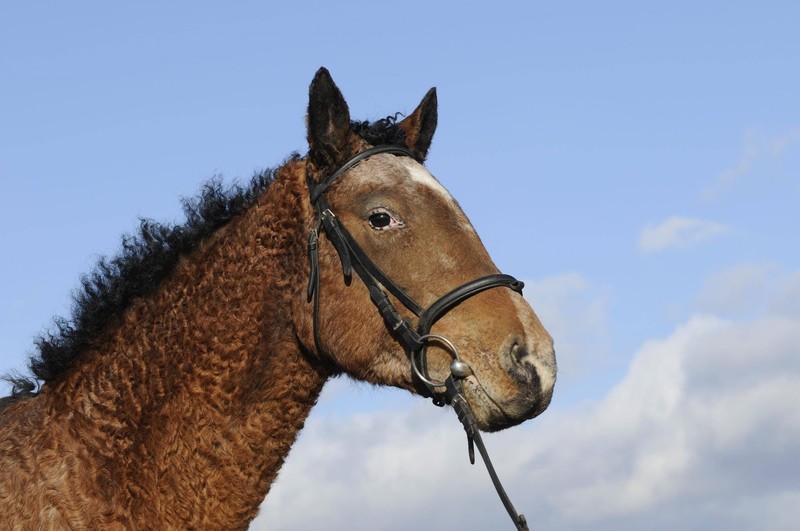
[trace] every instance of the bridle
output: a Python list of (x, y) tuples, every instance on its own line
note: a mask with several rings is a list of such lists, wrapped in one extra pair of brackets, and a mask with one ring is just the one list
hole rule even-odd
[[(507, 274), (493, 274), (467, 282), (445, 294), (426, 308), (419, 305), (378, 268), (335, 215), (325, 197), (325, 193), (332, 183), (356, 165), (374, 155), (384, 153), (415, 158), (406, 147), (392, 145), (384, 145), (367, 149), (350, 158), (337, 170), (316, 183), (308, 171), (306, 175), (311, 201), (317, 211), (318, 223), (310, 232), (308, 243), (310, 270), (307, 292), (308, 301), (313, 301), (313, 332), (316, 349), (320, 356), (324, 356), (318, 331), (320, 282), (318, 250), (320, 230), (324, 232), (336, 250), (342, 265), (345, 281), (349, 285), (354, 270), (368, 288), (371, 300), (385, 321), (395, 339), (403, 345), (409, 354), (413, 381), (421, 395), (430, 397), (437, 406), (452, 405), (467, 434), (470, 463), (475, 463), (474, 444), (477, 446), (500, 498), (518, 530), (528, 530), (524, 515), (518, 515), (501, 484), (488, 455), (470, 407), (463, 395), (462, 380), (472, 374), (472, 369), (460, 358), (457, 348), (447, 337), (431, 333), (431, 327), (444, 315), (465, 300), (486, 290), (498, 287), (505, 287), (521, 294), (524, 283)], [(428, 373), (426, 352), (429, 343), (436, 343), (446, 349), (453, 358), (450, 368), (450, 375), (443, 381), (433, 380)], [(401, 316), (388, 296), (387, 291), (418, 318), (416, 329)], [(444, 388), (443, 393), (436, 388)]]

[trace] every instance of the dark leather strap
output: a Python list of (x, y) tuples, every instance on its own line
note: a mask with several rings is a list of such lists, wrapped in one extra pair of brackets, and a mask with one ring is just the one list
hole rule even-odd
[(470, 408), (462, 393), (460, 381), (451, 376), (446, 379), (446, 394), (456, 413), (467, 435), (469, 454), (471, 464), (475, 463), (473, 444), (477, 446), (485, 466), (498, 495), (507, 512), (519, 531), (529, 531), (526, 519), (523, 514), (518, 514), (501, 483), (492, 463)]
[(376, 154), (383, 153), (387, 153), (415, 158), (413, 154), (406, 148), (402, 146), (392, 145), (386, 145), (369, 148), (359, 153), (349, 159), (335, 172), (317, 183), (312, 180), (313, 185), (309, 187), (310, 191), (310, 198), (312, 203), (316, 204), (330, 186), (342, 175), (350, 169), (362, 161)]
[[(318, 183), (307, 175), (310, 198), (318, 213), (318, 224), (309, 235), (308, 250), (310, 267), (307, 294), (309, 300), (313, 300), (313, 333), (318, 355), (328, 357), (321, 345), (318, 331), (320, 284), (318, 249), (320, 230), (324, 231), (339, 256), (345, 281), (349, 284), (354, 269), (369, 290), (371, 300), (398, 341), (406, 347), (413, 364), (415, 359), (425, 378), (429, 381), (426, 359), (426, 341), (421, 341), (442, 316), (468, 298), (495, 287), (506, 287), (521, 294), (524, 284), (510, 275), (493, 274), (470, 281), (452, 290), (424, 309), (391, 280), (369, 257), (333, 213), (323, 194), (333, 182), (357, 164), (375, 154), (387, 153), (414, 158), (412, 152), (401, 146), (378, 146), (366, 150), (349, 159), (335, 172)], [(477, 446), (502, 503), (519, 531), (529, 531), (524, 515), (518, 515), (500, 482), (488, 455), (469, 405), (463, 395), (460, 382), (451, 375), (444, 382), (445, 389), (443, 393), (430, 384), (420, 380), (412, 370), (412, 377), (420, 393), (432, 398), (436, 405), (452, 404), (467, 434), (469, 447), (470, 460), (474, 465), (474, 444)], [(392, 294), (398, 301), (419, 318), (416, 330), (398, 312), (386, 291)]]
[[(336, 250), (341, 262), (345, 280), (349, 285), (353, 268), (369, 290), (371, 298), (389, 327), (408, 350), (410, 357), (415, 358), (424, 376), (428, 377), (426, 343), (419, 342), (419, 336), (428, 334), (436, 321), (453, 308), (468, 298), (495, 287), (507, 287), (521, 294), (523, 283), (506, 274), (492, 274), (466, 283), (452, 290), (424, 309), (387, 276), (370, 258), (334, 214), (324, 195), (328, 187), (349, 169), (373, 155), (380, 153), (387, 153), (403, 156), (413, 156), (406, 148), (399, 146), (378, 146), (366, 150), (349, 159), (335, 172), (317, 184), (309, 175), (307, 180), (312, 200), (319, 216), (319, 226)], [(309, 257), (311, 265), (308, 290), (308, 297), (314, 301), (314, 336), (317, 349), (323, 355), (318, 333), (319, 285), (318, 259), (317, 255), (318, 233), (313, 246), (309, 242)], [(416, 330), (399, 314), (384, 290), (388, 291), (402, 304), (419, 318)], [(422, 394), (432, 397), (437, 405), (443, 405), (445, 400), (441, 392), (415, 377), (415, 384)]]
[(352, 262), (361, 266), (365, 273), (360, 275), (362, 279), (371, 277), (371, 280), (375, 280), (391, 293), (407, 308), (413, 313), (418, 316), (423, 313), (423, 309), (409, 296), (398, 286), (373, 262), (343, 225), (339, 223), (329, 232), (326, 229), (326, 233), (334, 244), (338, 248), (337, 244), (347, 248), (350, 253), (350, 257), (356, 259)]
[[(433, 325), (436, 321), (453, 308), (465, 300), (486, 290), (497, 287), (507, 287), (521, 294), (524, 283), (507, 274), (492, 274), (466, 283), (452, 290), (437, 300), (419, 315), (417, 330), (418, 336), (424, 336), (430, 333)], [(411, 351), (411, 356), (417, 360), (417, 365), (425, 377), (430, 379), (427, 367), (427, 344), (423, 344), (420, 348)], [(447, 403), (447, 400), (437, 396), (436, 390), (430, 389), (436, 404)]]
[(418, 331), (421, 335), (429, 333), (431, 327), (440, 317), (465, 300), (486, 290), (497, 287), (507, 287), (518, 293), (522, 293), (524, 283), (507, 274), (492, 274), (463, 284), (444, 295), (428, 307), (420, 316)]

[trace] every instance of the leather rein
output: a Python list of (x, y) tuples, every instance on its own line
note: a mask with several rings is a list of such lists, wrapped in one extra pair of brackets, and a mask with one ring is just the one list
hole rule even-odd
[[(498, 287), (505, 287), (522, 294), (523, 283), (510, 275), (493, 274), (467, 282), (445, 294), (426, 308), (419, 305), (378, 268), (335, 215), (325, 197), (325, 193), (332, 183), (356, 165), (374, 155), (384, 153), (415, 158), (409, 150), (402, 146), (384, 145), (367, 149), (350, 158), (337, 170), (318, 183), (306, 172), (311, 201), (317, 211), (318, 223), (310, 232), (308, 243), (310, 270), (307, 292), (308, 301), (313, 301), (313, 329), (315, 345), (320, 356), (324, 355), (318, 331), (320, 282), (318, 249), (320, 232), (323, 231), (336, 250), (341, 262), (346, 283), (350, 285), (353, 269), (368, 288), (371, 300), (385, 321), (395, 339), (404, 346), (409, 354), (413, 381), (421, 395), (430, 397), (437, 406), (452, 405), (467, 434), (470, 463), (475, 463), (474, 446), (478, 449), (500, 499), (518, 530), (529, 530), (524, 515), (518, 514), (502, 486), (489, 457), (470, 407), (463, 394), (462, 380), (472, 374), (472, 369), (460, 358), (457, 348), (447, 337), (431, 333), (432, 325), (449, 311), (465, 300), (486, 290)], [(453, 358), (448, 377), (443, 381), (433, 380), (428, 372), (426, 351), (429, 343), (435, 343), (447, 350)], [(418, 318), (416, 329), (400, 314), (388, 296), (387, 291)]]

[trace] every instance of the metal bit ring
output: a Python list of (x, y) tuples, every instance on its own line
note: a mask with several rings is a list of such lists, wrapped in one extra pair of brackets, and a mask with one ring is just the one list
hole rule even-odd
[[(444, 345), (454, 358), (450, 366), (451, 374), (456, 378), (464, 378), (473, 372), (468, 364), (461, 359), (458, 350), (452, 342), (444, 336), (436, 334), (426, 334), (419, 337), (418, 340), (423, 343), (434, 341), (438, 342)], [(422, 349), (411, 355), (411, 363), (414, 374), (424, 383), (432, 387), (444, 387), (446, 382), (433, 380), (424, 375), (418, 366), (416, 354), (422, 353)]]

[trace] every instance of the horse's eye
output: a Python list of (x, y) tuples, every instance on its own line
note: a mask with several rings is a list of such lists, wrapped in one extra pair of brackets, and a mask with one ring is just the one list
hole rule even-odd
[(369, 216), (369, 223), (372, 228), (377, 230), (381, 230), (390, 226), (393, 220), (390, 214), (386, 212), (375, 212)]

